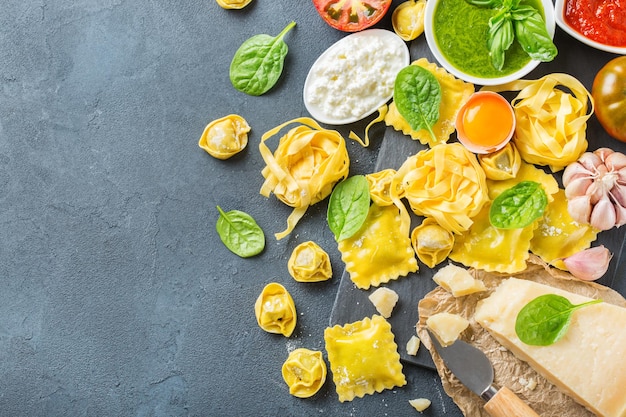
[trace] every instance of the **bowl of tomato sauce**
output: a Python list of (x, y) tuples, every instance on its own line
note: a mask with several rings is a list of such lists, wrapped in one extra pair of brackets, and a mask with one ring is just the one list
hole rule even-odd
[[(498, 85), (522, 78), (534, 69), (543, 61), (550, 61), (556, 56), (557, 50), (552, 41), (555, 30), (554, 6), (552, 0), (520, 0), (517, 17), (513, 18), (511, 13), (503, 13), (501, 9), (503, 3), (499, 2), (484, 6), (490, 2), (465, 0), (430, 0), (426, 2), (424, 22), (424, 32), (430, 50), (440, 65), (457, 78), (479, 85)], [(545, 41), (542, 45), (547, 50), (551, 48), (552, 55), (547, 58), (540, 58), (531, 57), (520, 40), (537, 44), (535, 35), (529, 35), (529, 28), (540, 27), (544, 30), (540, 37)], [(507, 38), (508, 33), (510, 42), (505, 47), (500, 67), (492, 60), (494, 55), (490, 37), (500, 39)], [(518, 31), (516, 21), (523, 20), (529, 9), (533, 9), (539, 17), (539, 23), (528, 21), (528, 26)], [(492, 36), (493, 27), (505, 26), (496, 36)], [(508, 22), (497, 22), (498, 16), (507, 16)]]
[(626, 55), (626, 0), (556, 0), (555, 7), (555, 17), (557, 25), (572, 37), (596, 49), (617, 54)]

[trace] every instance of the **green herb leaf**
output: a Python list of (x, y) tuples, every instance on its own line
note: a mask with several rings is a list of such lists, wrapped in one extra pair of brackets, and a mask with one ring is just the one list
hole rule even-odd
[(556, 56), (558, 51), (552, 40), (548, 32), (544, 21), (541, 15), (537, 10), (530, 6), (521, 6), (511, 11), (514, 25), (515, 37), (524, 50), (532, 59), (547, 62), (552, 61)]
[(522, 228), (527, 226), (542, 216), (548, 203), (547, 196), (540, 183), (532, 181), (523, 181), (503, 192), (495, 198), (491, 206), (489, 216), (491, 224), (496, 227), (505, 229)]
[(554, 294), (547, 294), (538, 297), (532, 300), (521, 309), (516, 318), (515, 329), (517, 335), (522, 342), (529, 345), (542, 346), (546, 346), (554, 343), (559, 340), (566, 334), (570, 324), (572, 315), (574, 311), (586, 306), (602, 302), (602, 300), (594, 300), (576, 305), (571, 304), (567, 298)]
[(246, 40), (236, 52), (230, 66), (230, 79), (233, 86), (238, 90), (250, 95), (256, 96), (264, 94), (276, 84), (282, 72), (285, 58), (288, 52), (288, 45), (282, 40), (286, 33), (294, 27), (296, 23), (292, 21), (275, 37), (264, 34), (256, 35)]
[(327, 221), (330, 229), (334, 234), (337, 241), (346, 239), (354, 235), (361, 227), (366, 220), (370, 204), (370, 200), (369, 185), (364, 175), (355, 175), (339, 183), (334, 189), (330, 197), (327, 213)]
[(487, 8), (493, 8), (498, 7), (502, 5), (502, 0), (466, 0), (469, 4), (480, 7)]
[(490, 53), (493, 66), (500, 71), (504, 66), (505, 58), (505, 54), (512, 44), (515, 38), (514, 30), (514, 26), (509, 14), (510, 13), (500, 13), (489, 19), (488, 46)]
[(227, 248), (237, 255), (244, 258), (250, 257), (258, 254), (265, 248), (265, 237), (263, 232), (254, 219), (248, 214), (244, 212), (236, 210), (225, 212), (217, 205), (220, 216), (217, 221), (216, 225), (216, 229), (222, 241)]
[(417, 65), (409, 65), (401, 70), (397, 75), (394, 86), (394, 96), (393, 98), (399, 112), (414, 130), (420, 130), (424, 129), (428, 130), (434, 140), (436, 139), (431, 127), (439, 120), (439, 109), (441, 101), (441, 88), (435, 76), (427, 70)]

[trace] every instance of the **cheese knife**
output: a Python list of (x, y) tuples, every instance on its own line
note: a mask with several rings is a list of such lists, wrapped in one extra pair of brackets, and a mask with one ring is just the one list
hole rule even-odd
[(492, 417), (540, 417), (537, 413), (514, 393), (509, 389), (505, 387), (498, 389), (493, 386), (494, 371), (491, 363), (487, 356), (479, 349), (459, 339), (449, 346), (443, 347), (435, 336), (428, 331), (433, 345), (447, 367), (466, 387), (486, 401), (484, 408)]

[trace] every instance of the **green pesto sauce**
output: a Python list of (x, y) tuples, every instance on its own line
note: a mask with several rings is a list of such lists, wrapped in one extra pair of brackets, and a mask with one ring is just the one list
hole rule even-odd
[[(505, 61), (503, 69), (499, 71), (492, 65), (487, 45), (488, 31), (488, 22), (491, 16), (497, 12), (493, 9), (484, 8), (471, 5), (465, 0), (441, 0), (436, 7), (434, 14), (434, 37), (445, 58), (456, 68), (468, 74), (482, 78), (494, 78), (504, 76), (517, 71), (525, 66), (531, 59), (522, 49), (518, 42), (514, 41), (505, 56)], [(520, 4), (530, 5), (538, 10), (544, 16), (542, 4), (540, 0), (522, 0)]]

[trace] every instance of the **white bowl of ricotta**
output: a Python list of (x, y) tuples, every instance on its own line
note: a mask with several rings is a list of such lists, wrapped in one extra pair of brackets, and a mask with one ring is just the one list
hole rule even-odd
[(341, 125), (356, 122), (370, 115), (392, 98), (395, 79), (399, 71), (410, 63), (409, 51), (405, 42), (393, 32), (382, 29), (370, 29), (348, 35), (330, 46), (313, 64), (304, 83), (303, 96), (305, 106), (313, 118), (322, 123), (333, 125)]

